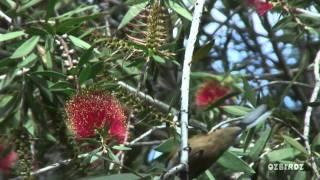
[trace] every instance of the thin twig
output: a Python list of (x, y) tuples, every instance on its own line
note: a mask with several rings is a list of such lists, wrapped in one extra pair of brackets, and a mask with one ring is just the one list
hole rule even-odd
[(287, 123), (281, 119), (276, 117), (271, 117), (271, 119), (284, 125), (288, 127), (296, 133), (301, 139), (305, 139), (304, 135), (297, 129), (293, 126)]
[[(69, 158), (71, 159), (68, 159), (62, 160), (56, 163), (54, 163), (45, 167), (39, 169), (30, 173), (31, 176), (39, 175), (39, 174), (49, 171), (54, 170), (64, 165), (68, 165), (73, 159)], [(78, 158), (83, 158), (87, 157), (92, 154), (90, 153), (86, 153), (78, 155)], [(23, 179), (23, 178), (19, 176), (19, 177), (12, 178), (9, 180), (18, 180)]]
[[(150, 57), (148, 56), (145, 63), (140, 75), (140, 78), (138, 83), (137, 90), (135, 94), (136, 97), (137, 95), (140, 91), (145, 82), (145, 78), (148, 71), (149, 66), (150, 62)], [(127, 129), (124, 140), (124, 143), (127, 143), (128, 141), (130, 128), (129, 127), (131, 123), (131, 119), (133, 116), (133, 109), (131, 109), (129, 113), (127, 114), (129, 114), (127, 126), (128, 126)], [(120, 163), (123, 164), (124, 162), (125, 152), (123, 151), (119, 151), (118, 155), (120, 156)], [(123, 166), (120, 166), (120, 170), (121, 168)]]
[(161, 126), (156, 126), (150, 129), (144, 133), (142, 134), (138, 137), (130, 142), (128, 142), (124, 145), (126, 145), (130, 146), (135, 144), (137, 142), (141, 140), (152, 133), (153, 132), (158, 129), (164, 128), (167, 126), (165, 125), (159, 125)]
[(174, 174), (178, 173), (180, 171), (184, 170), (185, 166), (182, 164), (180, 164), (172, 168), (163, 175), (161, 179), (165, 180), (169, 178)]
[(10, 25), (12, 21), (12, 18), (11, 18), (4, 13), (0, 10), (0, 17), (4, 18)]
[(137, 96), (142, 98), (151, 104), (156, 106), (158, 108), (164, 112), (169, 112), (167, 111), (171, 110), (170, 112), (174, 115), (178, 114), (178, 111), (176, 109), (172, 108), (167, 104), (160, 101), (140, 91), (139, 91), (135, 88), (125, 83), (126, 82), (119, 81), (118, 84), (119, 85), (124, 88), (133, 93), (137, 94)]
[(275, 81), (272, 81), (264, 85), (262, 85), (254, 89), (259, 90), (263, 88), (263, 87), (270, 86), (278, 84), (289, 84), (305, 87), (312, 88), (314, 87), (310, 85), (305, 83), (299, 82), (293, 81), (295, 82), (290, 81), (286, 81), (279, 80)]
[(133, 144), (129, 144), (127, 145), (128, 147), (143, 146), (149, 146), (158, 145), (166, 141), (167, 140), (155, 140), (153, 141), (138, 142), (137, 142)]
[[(179, 113), (179, 111), (173, 107), (157, 99), (156, 99), (149, 95), (137, 90), (136, 88), (129, 85), (122, 81), (118, 81), (118, 83), (116, 83), (125, 89), (135, 94), (137, 94), (137, 96), (141, 98), (151, 105), (157, 108), (161, 111), (165, 113), (170, 113), (175, 117), (172, 119), (177, 119), (177, 117)], [(207, 132), (207, 126), (206, 124), (201, 122), (194, 119), (190, 119), (190, 123), (189, 121), (190, 126), (191, 126), (200, 130), (204, 132)]]
[(229, 124), (228, 123), (241, 120), (243, 117), (238, 117), (236, 118), (228, 119), (219, 123), (210, 129), (209, 133), (211, 133), (218, 128), (225, 124)]
[[(306, 149), (309, 155), (310, 155), (311, 165), (314, 172), (317, 177), (317, 179), (320, 179), (320, 176), (317, 165), (314, 158), (312, 154), (309, 140), (310, 126), (310, 122), (312, 114), (313, 108), (312, 106), (308, 106), (305, 114), (304, 121), (304, 129), (303, 133), (305, 142)], [(316, 55), (314, 62), (314, 67), (315, 85), (313, 91), (311, 95), (310, 100), (311, 103), (316, 101), (319, 93), (320, 87), (320, 76), (319, 72), (320, 58), (320, 50), (319, 50)]]
[(181, 106), (180, 110), (181, 116), (180, 122), (181, 128), (181, 152), (180, 161), (181, 165), (185, 167), (185, 171), (182, 175), (183, 178), (188, 180), (188, 151), (189, 153), (188, 146), (188, 125), (189, 117), (188, 113), (189, 105), (189, 94), (190, 76), (192, 59), (194, 48), (197, 38), (200, 23), (205, 0), (197, 0), (195, 3), (195, 7), (193, 15), (189, 37), (186, 47), (185, 53), (182, 73), (181, 96)]

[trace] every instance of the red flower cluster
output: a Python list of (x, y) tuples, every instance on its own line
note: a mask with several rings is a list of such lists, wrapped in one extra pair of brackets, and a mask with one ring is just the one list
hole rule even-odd
[(121, 106), (118, 101), (109, 94), (105, 92), (97, 90), (92, 90), (79, 93), (71, 98), (67, 103), (65, 107), (70, 127), (74, 132), (78, 138), (85, 138), (95, 136), (98, 129), (108, 128), (108, 134), (112, 137), (119, 141), (117, 142), (123, 143), (126, 133), (126, 127), (125, 123), (126, 117), (124, 112)]
[[(2, 157), (0, 157), (0, 172), (7, 174), (9, 173), (11, 168), (12, 168), (16, 161), (17, 161), (18, 157), (17, 153), (13, 151), (10, 152), (6, 154)], [(4, 147), (0, 145), (0, 154), (4, 152), (3, 151), (6, 149)]]
[(205, 83), (197, 90), (195, 97), (197, 107), (204, 107), (215, 102), (221, 98), (226, 95), (230, 92), (230, 89), (228, 87), (222, 86), (219, 82), (215, 81), (209, 81)]
[(273, 8), (273, 5), (270, 3), (263, 0), (247, 0), (247, 3), (250, 5), (255, 7), (257, 12), (260, 16), (264, 15), (265, 13)]

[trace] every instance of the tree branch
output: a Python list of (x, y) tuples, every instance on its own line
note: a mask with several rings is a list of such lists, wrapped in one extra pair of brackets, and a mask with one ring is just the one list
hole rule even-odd
[[(317, 177), (317, 179), (320, 179), (320, 176), (317, 165), (313, 156), (312, 155), (309, 139), (310, 127), (310, 122), (312, 114), (313, 108), (312, 106), (308, 106), (305, 114), (304, 121), (304, 129), (303, 133), (305, 142), (306, 148), (307, 151), (310, 156), (311, 165), (314, 172)], [(313, 91), (311, 95), (309, 103), (310, 102), (315, 102), (317, 99), (319, 93), (320, 87), (320, 76), (319, 72), (320, 58), (320, 50), (319, 50), (316, 55), (314, 62), (314, 67), (315, 85)]]
[(194, 48), (197, 38), (200, 22), (200, 18), (201, 18), (205, 0), (197, 0), (195, 3), (195, 7), (193, 15), (189, 37), (186, 47), (183, 65), (182, 77), (181, 92), (181, 116), (180, 120), (181, 130), (181, 152), (180, 161), (181, 165), (179, 166), (184, 166), (184, 172), (181, 176), (188, 180), (188, 154), (189, 150), (188, 145), (188, 122), (189, 118), (188, 114), (189, 104), (189, 92), (190, 76), (192, 59)]
[(0, 10), (0, 17), (4, 18), (10, 25), (12, 22), (12, 18), (11, 18)]

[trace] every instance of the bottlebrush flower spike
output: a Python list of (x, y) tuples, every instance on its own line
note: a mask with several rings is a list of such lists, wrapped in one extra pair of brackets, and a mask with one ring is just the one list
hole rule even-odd
[(126, 117), (124, 111), (121, 106), (119, 102), (113, 97), (109, 94), (103, 91), (95, 90), (88, 90), (77, 94), (74, 96), (67, 102), (65, 107), (68, 120), (68, 124), (78, 138), (86, 138), (95, 136), (97, 131), (96, 130), (107, 128), (110, 137), (115, 138), (119, 143), (123, 143), (126, 133), (126, 127), (125, 123)]
[(257, 12), (260, 16), (264, 15), (265, 13), (273, 8), (273, 4), (270, 3), (265, 1), (266, 0), (247, 0), (247, 3), (250, 5), (255, 7)]
[[(11, 171), (10, 170), (14, 165), (18, 158), (18, 156), (16, 152), (12, 151), (6, 154), (2, 157), (0, 157), (0, 172), (5, 173), (3, 174), (7, 174)], [(0, 145), (0, 154), (4, 152), (3, 151), (6, 149), (4, 147)]]
[(223, 96), (227, 95), (230, 91), (231, 90), (227, 87), (223, 86), (217, 81), (212, 80), (212, 81), (205, 82), (197, 91), (195, 95), (196, 103), (197, 106), (200, 107), (204, 107), (209, 105), (215, 102), (223, 97)]

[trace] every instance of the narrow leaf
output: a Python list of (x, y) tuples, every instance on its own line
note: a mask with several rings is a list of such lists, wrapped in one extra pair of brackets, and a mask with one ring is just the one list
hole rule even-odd
[(115, 145), (111, 148), (114, 149), (123, 151), (127, 151), (132, 149), (129, 147), (127, 147), (123, 145)]
[(177, 148), (179, 144), (177, 140), (173, 138), (169, 138), (169, 139), (162, 143), (154, 149), (156, 150), (156, 151), (168, 153), (168, 152), (172, 152), (175, 148)]
[(292, 146), (296, 149), (305, 154), (308, 154), (305, 148), (296, 140), (288, 136), (282, 135), (282, 136), (286, 142)]
[(165, 62), (165, 58), (164, 60), (161, 56), (155, 55), (152, 56), (155, 61), (161, 64), (164, 64)]
[(92, 68), (89, 64), (88, 66), (85, 67), (81, 72), (79, 76), (79, 81), (80, 85), (83, 84), (83, 83), (91, 78), (90, 76)]
[(34, 49), (38, 42), (40, 38), (39, 36), (34, 36), (32, 37), (26, 41), (19, 47), (17, 48), (10, 58), (13, 59), (20, 58), (27, 55)]
[(124, 173), (122, 174), (106, 175), (102, 176), (88, 177), (82, 178), (79, 180), (109, 180), (107, 179), (112, 180), (139, 180), (142, 178), (132, 173)]
[(24, 31), (13, 31), (15, 32), (11, 32), (4, 34), (0, 34), (0, 42), (6, 41), (9, 40), (14, 39), (21, 36), (25, 34)]
[(262, 133), (260, 137), (255, 144), (255, 145), (251, 150), (249, 153), (249, 157), (250, 157), (252, 161), (256, 161), (259, 157), (259, 156), (262, 152), (266, 144), (267, 143), (272, 131), (271, 132), (271, 128), (266, 128), (266, 130)]
[(121, 22), (118, 27), (118, 29), (120, 29), (126, 25), (127, 24), (143, 10), (144, 10), (146, 6), (148, 3), (148, 1), (146, 0), (145, 2), (137, 4), (133, 6), (131, 6), (123, 18)]
[(218, 160), (217, 162), (224, 167), (225, 167), (236, 172), (243, 172), (248, 174), (252, 174), (256, 172), (244, 161), (238, 157), (234, 154), (228, 151), (226, 151)]
[(247, 114), (247, 113), (251, 111), (251, 109), (246, 107), (240, 106), (235, 106), (230, 105), (226, 106), (222, 106), (222, 109), (226, 112), (233, 115), (238, 116), (243, 116)]
[(254, 106), (256, 106), (257, 98), (255, 97), (257, 97), (254, 90), (251, 88), (247, 80), (245, 79), (243, 79), (244, 91), (244, 95), (247, 100)]
[(192, 21), (192, 15), (186, 8), (182, 6), (175, 0), (170, 0), (166, 1), (169, 7), (174, 11), (188, 20)]
[(84, 41), (74, 36), (70, 35), (69, 34), (69, 38), (74, 45), (80, 48), (84, 49), (88, 49), (92, 46), (91, 45)]
[(295, 149), (290, 147), (291, 148), (286, 148), (275, 150), (267, 154), (268, 159), (272, 162), (277, 161), (288, 159), (293, 159), (298, 155), (301, 153), (301, 152)]

